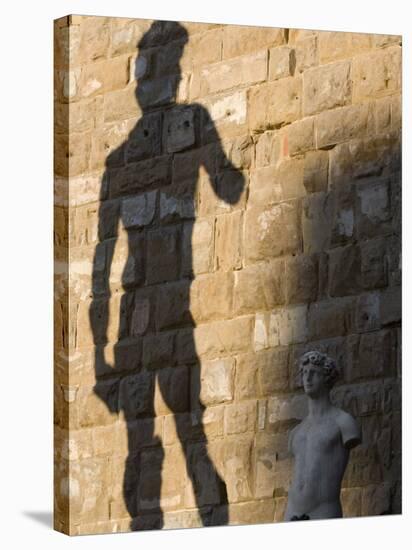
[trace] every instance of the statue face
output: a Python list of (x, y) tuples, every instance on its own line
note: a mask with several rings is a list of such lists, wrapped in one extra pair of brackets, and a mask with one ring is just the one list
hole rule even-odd
[(322, 369), (313, 365), (304, 365), (302, 372), (302, 379), (304, 390), (307, 395), (311, 397), (316, 397), (328, 391), (325, 381), (324, 373)]

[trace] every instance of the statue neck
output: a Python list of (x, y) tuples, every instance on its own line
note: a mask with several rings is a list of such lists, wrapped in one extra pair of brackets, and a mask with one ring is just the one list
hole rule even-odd
[(320, 417), (327, 413), (330, 409), (332, 405), (330, 399), (329, 392), (321, 395), (314, 398), (309, 397), (308, 410), (310, 417)]

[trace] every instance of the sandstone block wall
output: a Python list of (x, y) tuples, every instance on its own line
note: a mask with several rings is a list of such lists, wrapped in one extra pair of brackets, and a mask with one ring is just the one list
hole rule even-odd
[(296, 359), (309, 348), (327, 351), (342, 366), (343, 376), (332, 393), (334, 402), (354, 415), (362, 427), (363, 443), (352, 452), (341, 493), (345, 517), (401, 512), (401, 262), (401, 37), (394, 36), (191, 23), (176, 24), (117, 18), (69, 16), (55, 21), (55, 528), (69, 534), (282, 521), (291, 475), (291, 460), (287, 452), (288, 431), (305, 415), (306, 400), (297, 377)]

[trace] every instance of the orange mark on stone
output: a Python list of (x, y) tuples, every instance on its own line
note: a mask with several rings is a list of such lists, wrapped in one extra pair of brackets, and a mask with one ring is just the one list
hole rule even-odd
[(283, 141), (282, 156), (284, 156), (285, 157), (289, 155), (288, 135), (286, 133), (283, 139)]

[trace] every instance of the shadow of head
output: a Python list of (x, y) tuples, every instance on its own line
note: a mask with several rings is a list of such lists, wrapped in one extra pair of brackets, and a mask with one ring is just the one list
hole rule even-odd
[(134, 75), (137, 82), (136, 93), (136, 98), (140, 107), (143, 111), (151, 108), (175, 102), (179, 83), (181, 78), (180, 60), (185, 46), (188, 41), (188, 32), (180, 23), (171, 21), (155, 21), (137, 43), (138, 55), (134, 68)]

